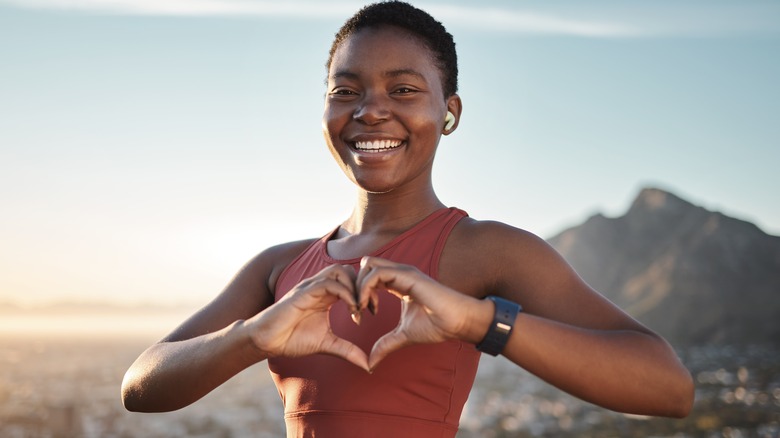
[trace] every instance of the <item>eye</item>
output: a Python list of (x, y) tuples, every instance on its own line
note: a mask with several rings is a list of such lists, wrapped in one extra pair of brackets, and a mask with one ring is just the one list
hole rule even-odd
[(414, 88), (402, 86), (397, 88), (393, 91), (393, 94), (400, 95), (410, 95), (415, 93), (419, 90), (414, 89)]
[(354, 91), (350, 89), (342, 87), (338, 87), (340, 88), (336, 88), (329, 92), (329, 96), (334, 97), (348, 97), (357, 95), (358, 94)]

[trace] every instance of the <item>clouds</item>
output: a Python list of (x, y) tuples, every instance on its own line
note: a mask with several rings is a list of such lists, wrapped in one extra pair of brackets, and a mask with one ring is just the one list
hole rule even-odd
[[(451, 27), (460, 27), (484, 32), (538, 35), (608, 38), (707, 37), (766, 34), (780, 35), (780, 5), (766, 2), (701, 2), (688, 0), (680, 2), (646, 2), (637, 4), (589, 2), (584, 6), (579, 3), (569, 3), (523, 2), (523, 8), (491, 6), (487, 2), (478, 7), (447, 4), (446, 2), (415, 3)], [(313, 20), (343, 20), (361, 7), (365, 2), (345, 1), (339, 2), (232, 0), (0, 0), (0, 5), (5, 4), (23, 8), (117, 15), (173, 16), (190, 17), (265, 17)]]
[[(719, 3), (714, 4), (688, 1), (671, 3), (657, 2), (627, 5), (606, 5), (602, 2), (589, 2), (586, 8), (579, 3), (549, 5), (544, 2), (524, 2), (522, 8), (492, 6), (488, 3), (478, 7), (431, 2), (418, 4), (448, 25), (489, 32), (610, 38), (689, 36), (712, 36), (742, 34), (780, 33), (780, 6), (765, 2)], [(0, 4), (24, 8), (99, 14), (198, 17), (206, 16), (229, 17), (266, 17), (314, 20), (342, 20), (361, 7), (365, 3), (350, 1), (339, 2), (232, 0), (0, 0)]]
[(80, 12), (125, 15), (193, 16), (255, 16), (305, 18), (330, 18), (347, 16), (359, 8), (360, 4), (352, 2), (332, 3), (294, 1), (290, 2), (273, 1), (235, 0), (0, 0), (0, 2), (26, 8), (62, 10)]
[(433, 5), (426, 9), (438, 19), (449, 25), (458, 25), (481, 30), (515, 33), (558, 35), (568, 35), (594, 37), (605, 37), (634, 36), (638, 35), (638, 29), (618, 23), (572, 18), (565, 18), (555, 15), (519, 10), (483, 7), (479, 8), (471, 7), (439, 5)]

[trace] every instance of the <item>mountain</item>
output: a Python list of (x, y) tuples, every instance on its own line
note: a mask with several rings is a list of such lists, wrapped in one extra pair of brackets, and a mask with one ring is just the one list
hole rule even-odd
[(641, 191), (627, 212), (621, 217), (609, 218), (597, 213), (580, 225), (566, 230), (548, 240), (569, 262), (585, 281), (640, 321), (677, 345), (726, 344), (780, 344), (780, 237), (768, 235), (753, 224), (696, 206), (668, 192), (655, 188), (646, 188)]

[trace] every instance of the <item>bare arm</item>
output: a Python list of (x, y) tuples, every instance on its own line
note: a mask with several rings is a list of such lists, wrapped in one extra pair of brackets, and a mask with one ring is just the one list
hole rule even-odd
[(215, 332), (182, 341), (163, 341), (155, 344), (142, 353), (125, 374), (122, 385), (122, 401), (127, 410), (140, 412), (165, 412), (180, 409), (198, 400), (242, 370), (266, 358), (252, 345), (249, 330), (244, 321), (237, 321), (229, 326)]
[(122, 399), (126, 408), (133, 411), (154, 412), (172, 411), (191, 404), (245, 368), (268, 357), (279, 356), (294, 357), (317, 353), (324, 353), (339, 356), (363, 368), (367, 368), (367, 358), (359, 348), (333, 335), (329, 328), (327, 315), (331, 305), (341, 299), (354, 306), (354, 271), (340, 266), (333, 266), (300, 283), (281, 300), (274, 305), (270, 284), (275, 282), (278, 271), (305, 247), (306, 242), (299, 242), (270, 249), (249, 262), (220, 295), (164, 339), (143, 352), (126, 373), (122, 386)]
[(690, 375), (666, 341), (630, 317), (584, 283), (568, 264), (547, 243), (535, 236), (513, 229), (500, 229), (498, 233), (503, 242), (509, 243), (500, 252), (508, 263), (501, 265), (494, 294), (521, 304), (525, 310), (517, 319), (514, 331), (503, 353), (509, 359), (550, 383), (580, 398), (617, 411), (640, 414), (679, 417), (687, 415), (693, 402), (693, 383)]
[(693, 389), (691, 377), (666, 342), (654, 335), (631, 329), (614, 330), (582, 328), (525, 313), (518, 317), (513, 333), (503, 355), (548, 382), (582, 399), (616, 411), (646, 415), (685, 417), (690, 410), (693, 399)]

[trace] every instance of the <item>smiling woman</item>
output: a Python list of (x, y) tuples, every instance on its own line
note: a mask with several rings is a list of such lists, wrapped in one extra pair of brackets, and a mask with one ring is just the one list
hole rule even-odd
[[(382, 193), (400, 186), (412, 191), (424, 190), (431, 185), (431, 165), (442, 131), (447, 111), (460, 115), (461, 105), (457, 94), (445, 94), (445, 76), (435, 63), (431, 62), (432, 55), (426, 45), (406, 31), (394, 26), (383, 25), (358, 32), (342, 42), (333, 53), (329, 62), (328, 92), (323, 119), (323, 130), (331, 153), (350, 179), (368, 192)], [(416, 181), (415, 185), (406, 183), (403, 178)]]
[(270, 247), (249, 261), (219, 296), (158, 343), (146, 350), (127, 371), (121, 391), (126, 408), (137, 411), (169, 411), (191, 404), (248, 366), (266, 359), (284, 403), (288, 436), (452, 437), (456, 434), (460, 415), (472, 385), (481, 352), (504, 357), (559, 388), (604, 407), (637, 415), (687, 416), (693, 400), (692, 380), (668, 344), (660, 337), (625, 314), (584, 283), (551, 247), (533, 234), (501, 223), (472, 219), (462, 210), (441, 203), (430, 178), (439, 140), (458, 129), (463, 105), (457, 91), (457, 63), (453, 38), (431, 15), (400, 1), (368, 5), (344, 24), (332, 45), (328, 67), (328, 87), (322, 124), (325, 140), (335, 160), (358, 189), (354, 209), (348, 218), (324, 236)]

